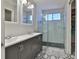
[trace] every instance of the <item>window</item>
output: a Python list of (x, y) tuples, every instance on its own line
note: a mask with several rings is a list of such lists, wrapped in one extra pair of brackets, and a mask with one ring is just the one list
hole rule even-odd
[(30, 15), (29, 18), (30, 21), (32, 21), (32, 15)]
[(47, 16), (48, 20), (52, 20), (52, 14), (48, 14)]
[(60, 13), (56, 13), (54, 14), (53, 15), (53, 20), (60, 20), (61, 18), (61, 17)]
[(60, 20), (61, 18), (61, 14), (59, 13), (53, 13), (51, 14), (46, 14), (44, 17), (46, 21), (48, 20), (49, 21), (56, 20)]

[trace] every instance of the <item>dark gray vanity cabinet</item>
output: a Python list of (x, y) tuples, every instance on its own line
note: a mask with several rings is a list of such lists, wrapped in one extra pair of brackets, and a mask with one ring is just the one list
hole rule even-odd
[(32, 39), (34, 40), (31, 40), (32, 44), (32, 53), (34, 56), (35, 58), (36, 56), (42, 49), (42, 39), (41, 41), (42, 36), (40, 35), (41, 36), (37, 36)]
[(16, 46), (19, 44), (15, 45), (14, 45), (6, 48), (5, 51), (5, 59), (19, 59), (18, 55), (19, 55), (18, 47)]
[(22, 54), (20, 55), (21, 57), (21, 59), (35, 59), (35, 58), (37, 55), (42, 49), (42, 37), (43, 36), (39, 35), (37, 36), (36, 36), (26, 41), (22, 42), (21, 43), (22, 47), (23, 47), (20, 53)]
[(33, 37), (27, 40), (21, 42), (15, 45), (8, 47), (5, 49), (6, 53), (6, 56), (5, 54), (6, 58), (4, 59), (35, 59), (35, 58), (37, 55), (42, 49), (42, 35), (38, 35), (38, 36)]
[(31, 38), (30, 40), (26, 40), (28, 41), (21, 42), (22, 49), (20, 50), (20, 54), (21, 58), (19, 59), (32, 59), (32, 50), (31, 45), (32, 47), (31, 42)]

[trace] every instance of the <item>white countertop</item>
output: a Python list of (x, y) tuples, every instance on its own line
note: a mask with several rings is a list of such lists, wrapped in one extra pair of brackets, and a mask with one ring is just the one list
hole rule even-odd
[(33, 34), (28, 34), (15, 37), (13, 37), (10, 39), (5, 39), (5, 48), (15, 44), (21, 42), (25, 40), (27, 40), (33, 37), (41, 34), (42, 33), (31, 33)]

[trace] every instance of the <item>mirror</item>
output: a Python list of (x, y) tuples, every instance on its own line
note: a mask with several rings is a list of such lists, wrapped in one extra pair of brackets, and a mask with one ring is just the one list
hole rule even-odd
[(33, 13), (32, 15), (34, 6), (31, 2), (29, 2), (26, 0), (22, 0), (22, 23), (25, 24), (32, 24), (33, 22)]
[(5, 21), (13, 22), (17, 22), (17, 0), (5, 0), (4, 3), (4, 15)]

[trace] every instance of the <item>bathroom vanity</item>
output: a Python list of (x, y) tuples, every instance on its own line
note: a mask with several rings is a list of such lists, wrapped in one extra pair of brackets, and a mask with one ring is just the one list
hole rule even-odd
[(11, 42), (7, 42), (6, 40), (5, 44), (5, 59), (35, 59), (35, 58), (37, 55), (42, 49), (42, 34), (38, 33), (34, 33), (32, 34), (24, 35), (17, 37), (17, 39)]

